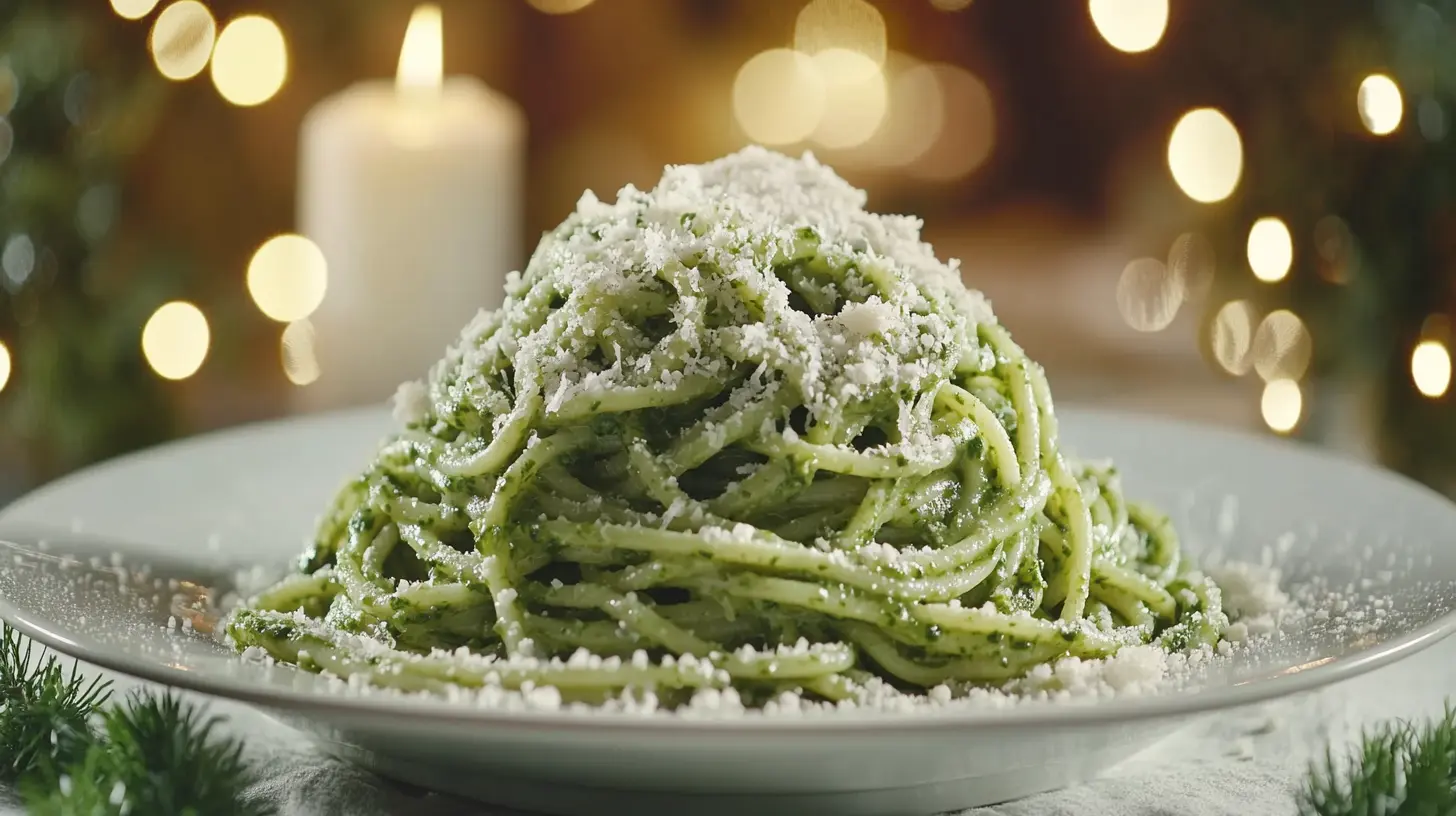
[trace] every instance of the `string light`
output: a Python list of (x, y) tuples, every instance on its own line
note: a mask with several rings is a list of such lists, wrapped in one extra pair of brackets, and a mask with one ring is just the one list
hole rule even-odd
[(1169, 15), (1169, 0), (1089, 0), (1088, 7), (1094, 25), (1103, 38), (1115, 49), (1129, 53), (1138, 53), (1148, 51), (1157, 45), (1165, 32)]
[(1163, 262), (1153, 258), (1141, 258), (1130, 262), (1124, 269), (1117, 286), (1116, 297), (1119, 310), (1126, 323), (1135, 330), (1143, 332), (1154, 332), (1162, 330), (1172, 323), (1183, 301), (1183, 288)]
[(273, 237), (260, 246), (251, 259), (247, 272), (247, 288), (258, 308), (269, 318), (284, 323), (302, 320), (312, 314), (322, 302), (327, 289), (327, 264), (321, 249), (307, 238), (292, 233)]
[(1372, 74), (1364, 79), (1360, 84), (1357, 95), (1357, 107), (1364, 126), (1374, 135), (1387, 135), (1395, 131), (1400, 125), (1403, 115), (1403, 99), (1400, 89), (1393, 79), (1383, 74)]
[(887, 55), (886, 25), (883, 17), (876, 7), (865, 0), (813, 0), (800, 11), (796, 21), (793, 46), (798, 50), (811, 56), (829, 49), (839, 49), (856, 52), (870, 59), (877, 65), (884, 63)]
[(1284, 279), (1292, 268), (1293, 254), (1293, 244), (1290, 230), (1282, 220), (1276, 217), (1263, 217), (1256, 220), (1249, 231), (1247, 243), (1247, 255), (1251, 270), (1258, 280), (1271, 283)]
[(1211, 351), (1218, 364), (1230, 374), (1241, 376), (1249, 372), (1253, 362), (1251, 354), (1257, 314), (1253, 306), (1246, 300), (1235, 300), (1224, 304), (1216, 314), (1211, 327)]
[(12, 359), (11, 354), (7, 346), (2, 342), (0, 342), (0, 392), (3, 392), (9, 381), (12, 371)]
[(750, 139), (768, 145), (792, 144), (804, 140), (817, 128), (823, 115), (826, 95), (822, 75), (811, 58), (798, 51), (780, 48), (765, 51), (748, 60), (739, 70), (733, 86), (733, 109), (737, 123)]
[(240, 106), (256, 106), (270, 99), (281, 89), (288, 75), (288, 54), (283, 32), (273, 20), (259, 15), (246, 15), (232, 20), (219, 35), (211, 58), (211, 78), (220, 95), (230, 103)]
[(1266, 383), (1261, 398), (1261, 413), (1264, 421), (1268, 427), (1278, 433), (1285, 434), (1293, 430), (1299, 423), (1303, 409), (1303, 396), (1298, 383), (1289, 379), (1279, 379)]
[(306, 319), (288, 324), (282, 333), (280, 342), (282, 365), (286, 376), (291, 383), (300, 386), (306, 386), (318, 380), (321, 372), (315, 349), (315, 329)]
[(851, 148), (863, 144), (872, 137), (884, 119), (888, 102), (888, 90), (880, 65), (864, 54), (857, 51), (840, 48), (830, 48), (814, 53), (812, 60), (821, 77), (824, 89), (824, 105), (820, 119), (810, 136), (813, 140), (826, 148), (835, 149)]
[(1426, 339), (1417, 344), (1412, 352), (1410, 365), (1412, 378), (1419, 392), (1429, 398), (1438, 398), (1444, 396), (1450, 386), (1452, 374), (1452, 362), (1449, 350), (1440, 339)]
[(158, 71), (166, 78), (177, 81), (189, 79), (197, 75), (207, 66), (216, 38), (216, 22), (208, 8), (196, 0), (178, 0), (163, 10), (154, 23), (149, 40), (149, 47)]
[(138, 20), (146, 16), (156, 7), (158, 0), (111, 0), (111, 5), (114, 11), (121, 17), (128, 20)]
[(1267, 382), (1282, 379), (1298, 380), (1305, 374), (1312, 359), (1312, 339), (1302, 320), (1292, 311), (1281, 309), (1267, 315), (1256, 330), (1253, 342), (1254, 369)]
[(1221, 111), (1213, 108), (1198, 108), (1183, 114), (1170, 134), (1167, 155), (1168, 164), (1175, 182), (1189, 198), (1202, 203), (1214, 203), (1227, 198), (1238, 185), (1242, 169), (1242, 146), (1237, 129)]
[(184, 301), (172, 301), (158, 308), (144, 326), (141, 341), (142, 349), (147, 362), (158, 375), (168, 380), (183, 380), (195, 374), (207, 357), (210, 341), (210, 331), (206, 318), (197, 307)]

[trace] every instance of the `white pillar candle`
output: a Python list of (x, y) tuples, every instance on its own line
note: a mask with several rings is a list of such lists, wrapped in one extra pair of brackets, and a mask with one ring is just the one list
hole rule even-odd
[(517, 105), (471, 77), (443, 77), (441, 16), (437, 7), (416, 8), (404, 41), (396, 81), (363, 82), (321, 102), (307, 116), (302, 127), (298, 203), (300, 232), (318, 244), (328, 263), (328, 291), (311, 319), (320, 378), (297, 391), (299, 408), (333, 408), (385, 401), (402, 381), (421, 378), (478, 310), (501, 304), (505, 274), (518, 262), (524, 118)]

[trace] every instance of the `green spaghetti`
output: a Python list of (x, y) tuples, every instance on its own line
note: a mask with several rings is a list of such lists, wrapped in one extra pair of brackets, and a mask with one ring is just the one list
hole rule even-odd
[(1133, 643), (1180, 649), (1217, 642), (1226, 624), (1216, 587), (1184, 561), (1168, 518), (1124, 497), (1113, 467), (1070, 460), (1061, 449), (1047, 379), (995, 320), (988, 305), (920, 240), (917, 220), (866, 213), (863, 194), (808, 157), (798, 160), (753, 148), (706, 165), (673, 167), (650, 193), (628, 188), (610, 205), (587, 194), (564, 224), (545, 236), (524, 272), (510, 276), (503, 308), (480, 314), (425, 382), (405, 385), (395, 400), (403, 428), (339, 494), (296, 572), (233, 613), (227, 629), (237, 646), (357, 683), (410, 690), (555, 688), (564, 699), (590, 703), (648, 691), (670, 708), (708, 690), (730, 692), (751, 707), (788, 692), (832, 702), (855, 699), (874, 683), (909, 691), (1005, 684), (1062, 657), (1104, 658)]

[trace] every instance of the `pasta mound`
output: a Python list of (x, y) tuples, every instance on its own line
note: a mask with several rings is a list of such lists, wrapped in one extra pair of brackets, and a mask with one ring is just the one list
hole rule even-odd
[(1225, 623), (1216, 586), (1181, 560), (1175, 534), (1164, 515), (1124, 499), (1113, 467), (1064, 457), (1045, 376), (996, 321), (988, 304), (920, 240), (918, 220), (867, 213), (864, 195), (808, 156), (798, 160), (754, 147), (706, 165), (671, 167), (650, 193), (628, 187), (609, 205), (586, 193), (572, 216), (543, 239), (524, 272), (510, 276), (503, 308), (480, 314), (424, 382), (403, 386), (395, 408), (403, 429), (384, 445), (367, 471), (341, 491), (296, 572), (233, 616), (228, 630), (239, 647), (260, 647), (282, 660), (370, 684), (424, 691), (448, 686), (555, 687), (565, 698), (591, 701), (647, 690), (673, 706), (704, 690), (730, 690), (750, 706), (788, 690), (832, 701), (854, 700), (876, 682), (912, 690), (1008, 683), (1059, 657), (1101, 658), (1135, 643), (1180, 648), (1216, 642)]

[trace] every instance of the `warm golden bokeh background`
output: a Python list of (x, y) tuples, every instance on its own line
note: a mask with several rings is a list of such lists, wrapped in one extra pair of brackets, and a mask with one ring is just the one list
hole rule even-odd
[[(1152, 99), (1141, 116), (1108, 98), (1108, 123), (1073, 140), (1063, 131), (1094, 103), (1079, 96), (1115, 97), (1117, 83), (1147, 84), (1159, 67), (1112, 48), (1091, 17), (1002, 4), (894, 3), (881, 14), (867, 3), (699, 3), (656, 0), (600, 0), (592, 4), (503, 1), (444, 3), (446, 72), (478, 75), (522, 104), (531, 128), (525, 230), (531, 236), (559, 222), (585, 188), (608, 197), (627, 182), (650, 187), (665, 163), (705, 161), (755, 140), (793, 150), (811, 149), (870, 191), (874, 207), (924, 214), (930, 240), (967, 264), (969, 282), (989, 290), (1008, 321), (1048, 365), (1086, 382), (1083, 397), (1147, 404), (1123, 379), (1147, 377), (1174, 402), (1169, 375), (1221, 401), (1204, 410), (1186, 393), (1187, 410), (1227, 421), (1248, 421), (1247, 395), (1230, 395), (1198, 359), (1196, 340), (1182, 323), (1156, 338), (1129, 330), (1117, 311), (1117, 276), (1139, 248), (1167, 247), (1162, 233), (1181, 227), (1182, 202), (1162, 160), (1171, 120)], [(277, 36), (289, 38), (287, 79), (277, 94), (255, 108), (230, 107), (220, 90), (227, 73), (216, 59), (186, 89), (138, 171), (146, 194), (133, 217), (166, 226), (208, 258), (208, 266), (237, 281), (254, 251), (272, 235), (292, 230), (297, 125), (312, 103), (364, 76), (392, 76), (411, 5), (377, 4), (354, 21), (353, 49), (340, 47), (329, 28), (293, 25), (290, 16), (304, 10), (274, 3)], [(251, 359), (249, 400), (225, 399), (240, 416), (225, 418), (205, 409), (215, 423), (270, 413), (283, 381), (276, 354)], [(1143, 51), (1169, 35), (1153, 15), (1106, 15), (1102, 28)], [(1081, 51), (1089, 64), (1080, 81), (1047, 68), (1047, 51)], [(1194, 144), (1188, 184), (1218, 185), (1217, 168), (1202, 168)], [(259, 320), (252, 341), (261, 348), (274, 328)], [(998, 46), (992, 32), (1027, 30)], [(352, 62), (310, 60), (354, 51)], [(208, 383), (195, 389), (218, 394), (225, 385)], [(214, 2), (218, 19), (234, 11)], [(1118, 388), (1097, 389), (1111, 376)]]
[[(445, 72), (479, 77), (520, 106), (528, 126), (522, 247), (565, 216), (585, 188), (608, 198), (624, 184), (651, 186), (664, 164), (705, 161), (755, 141), (794, 151), (810, 149), (868, 191), (873, 209), (917, 213), (941, 255), (962, 258), (968, 284), (983, 289), (1029, 353), (1046, 365), (1060, 401), (1111, 406), (1286, 433), (1301, 430), (1322, 398), (1332, 406), (1320, 420), (1321, 438), (1356, 452), (1373, 449), (1362, 401), (1328, 395), (1306, 377), (1320, 342), (1295, 309), (1267, 309), (1239, 294), (1240, 286), (1281, 285), (1307, 254), (1320, 253), (1339, 275), (1342, 220), (1329, 214), (1309, 236), (1272, 214), (1241, 225), (1240, 253), (1215, 252), (1201, 225), (1255, 173), (1245, 140), (1260, 111), (1236, 84), (1190, 69), (1190, 54), (1228, 45), (1199, 40), (1225, 7), (1210, 0), (1044, 0), (442, 0)], [(313, 105), (359, 80), (394, 76), (412, 2), (257, 0), (110, 0), (106, 47), (149, 51), (166, 87), (157, 124), (125, 175), (120, 242), (162, 242), (187, 261), (183, 302), (160, 303), (135, 340), (184, 412), (181, 434), (286, 413), (294, 391), (329, 375), (311, 359), (308, 317), (327, 296), (327, 258), (295, 236), (300, 123)], [(1414, 126), (1399, 85), (1379, 67), (1351, 56), (1349, 81), (1307, 92), (1302, 104), (1329, 103), (1336, 127), (1374, 139)], [(1433, 334), (1410, 351), (1410, 378), (1430, 398), (1445, 395), (1452, 368), (1444, 339)], [(25, 390), (29, 375), (0, 346), (0, 389)]]

